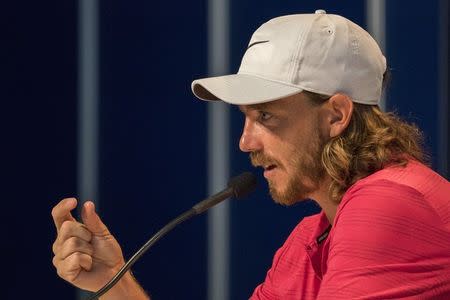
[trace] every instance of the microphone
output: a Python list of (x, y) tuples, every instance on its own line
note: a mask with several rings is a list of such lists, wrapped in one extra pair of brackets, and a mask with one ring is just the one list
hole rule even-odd
[(241, 198), (252, 192), (257, 186), (256, 178), (251, 172), (245, 172), (230, 179), (227, 188), (209, 197), (193, 206), (192, 208), (178, 216), (162, 228), (145, 243), (124, 265), (111, 280), (91, 296), (88, 300), (95, 300), (102, 296), (116, 284), (121, 278), (134, 264), (150, 247), (179, 224), (197, 215), (201, 214), (210, 208), (230, 197)]

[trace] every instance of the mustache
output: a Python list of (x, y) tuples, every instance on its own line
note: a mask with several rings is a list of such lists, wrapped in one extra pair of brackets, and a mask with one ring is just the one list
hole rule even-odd
[(249, 156), (250, 156), (250, 160), (253, 166), (255, 167), (262, 166), (275, 165), (279, 166), (280, 164), (277, 160), (265, 154), (260, 151), (255, 151), (257, 152), (251, 152)]

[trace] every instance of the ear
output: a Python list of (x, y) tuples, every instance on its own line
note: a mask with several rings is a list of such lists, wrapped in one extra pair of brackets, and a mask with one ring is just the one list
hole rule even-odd
[(328, 101), (329, 109), (328, 114), (329, 112), (328, 125), (330, 130), (329, 133), (330, 137), (335, 137), (340, 135), (347, 127), (351, 119), (352, 114), (353, 110), (353, 103), (350, 97), (344, 94), (334, 94)]

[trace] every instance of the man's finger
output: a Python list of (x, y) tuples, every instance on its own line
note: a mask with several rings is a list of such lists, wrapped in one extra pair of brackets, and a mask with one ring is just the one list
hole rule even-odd
[(110, 235), (109, 231), (106, 226), (101, 220), (100, 218), (95, 211), (95, 206), (93, 202), (89, 201), (88, 201), (84, 203), (82, 210), (81, 216), (84, 224), (90, 232), (91, 232), (95, 235), (100, 236)]
[(81, 239), (75, 237), (71, 237), (62, 244), (59, 250), (56, 254), (57, 258), (61, 260), (65, 259), (74, 253), (78, 252), (81, 253), (88, 254), (86, 255), (92, 256), (94, 252), (94, 250), (93, 246), (89, 243)]
[(92, 233), (87, 229), (85, 225), (78, 222), (72, 221), (64, 221), (60, 228), (57, 238), (52, 248), (55, 255), (59, 251), (59, 247), (68, 239), (73, 237), (81, 239), (87, 242), (90, 242), (92, 237)]
[(61, 200), (52, 210), (52, 216), (56, 227), (59, 233), (59, 230), (64, 221), (75, 221), (75, 220), (70, 212), (72, 210), (76, 207), (78, 201), (74, 198), (68, 198)]
[(54, 258), (54, 264), (57, 269), (57, 272), (60, 277), (72, 283), (77, 277), (82, 269), (89, 271), (92, 266), (92, 257), (86, 254), (78, 252), (74, 252), (70, 256), (63, 260), (57, 259), (59, 258)]

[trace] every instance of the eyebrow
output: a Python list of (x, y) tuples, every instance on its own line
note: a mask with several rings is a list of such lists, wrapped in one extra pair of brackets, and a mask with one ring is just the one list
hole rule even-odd
[[(242, 105), (239, 106), (239, 110), (243, 113), (244, 113), (249, 110), (265, 110), (271, 107), (270, 102), (268, 103), (262, 103), (258, 104), (246, 105), (242, 106)], [(245, 110), (244, 108), (245, 106)]]

